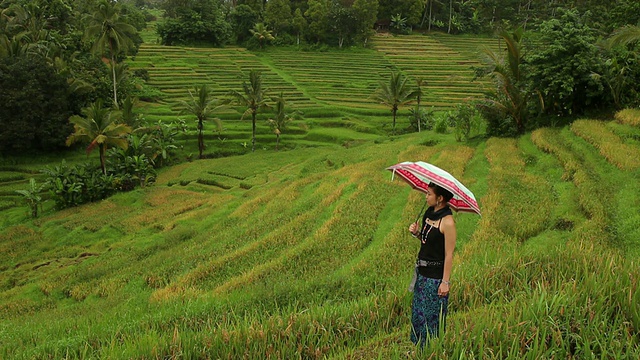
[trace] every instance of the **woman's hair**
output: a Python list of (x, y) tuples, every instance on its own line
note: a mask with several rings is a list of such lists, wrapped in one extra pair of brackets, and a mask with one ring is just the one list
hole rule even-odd
[(453, 198), (453, 194), (449, 191), (442, 187), (432, 182), (432, 183), (429, 184), (429, 188), (432, 189), (436, 196), (441, 196), (443, 197), (445, 202), (449, 201)]

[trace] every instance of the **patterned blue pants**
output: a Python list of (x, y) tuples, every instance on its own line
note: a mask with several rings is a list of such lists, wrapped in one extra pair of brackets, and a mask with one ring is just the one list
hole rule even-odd
[(442, 279), (436, 279), (428, 278), (418, 274), (414, 290), (412, 306), (412, 324), (411, 341), (415, 344), (423, 347), (428, 337), (437, 337), (439, 333), (440, 319), (443, 323), (443, 330), (446, 323), (446, 318), (448, 302), (448, 296), (442, 297), (438, 297), (438, 288)]

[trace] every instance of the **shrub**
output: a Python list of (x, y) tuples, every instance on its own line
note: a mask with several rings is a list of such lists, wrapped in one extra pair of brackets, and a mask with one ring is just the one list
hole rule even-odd
[(433, 130), (437, 133), (443, 134), (448, 132), (448, 127), (449, 127), (453, 121), (453, 115), (452, 111), (448, 111), (441, 113), (435, 118)]
[(157, 175), (152, 162), (148, 156), (144, 153), (140, 154), (129, 155), (124, 151), (116, 149), (109, 149), (109, 173), (118, 178), (118, 190), (127, 191), (131, 190), (137, 185), (144, 187), (148, 184), (154, 182)]
[(463, 104), (461, 105), (457, 105), (450, 117), (449, 120), (454, 122), (454, 134), (457, 142), (469, 140), (473, 133), (480, 133), (480, 126), (482, 122), (482, 117), (475, 107), (471, 104)]
[(434, 117), (434, 110), (432, 106), (431, 109), (419, 108), (417, 106), (410, 110), (409, 121), (409, 129), (413, 131), (432, 130), (434, 127), (435, 120)]
[(41, 171), (46, 175), (46, 185), (53, 200), (54, 200), (56, 209), (63, 209), (106, 198), (116, 191), (114, 177), (113, 175), (104, 175), (99, 167), (90, 164), (86, 164), (69, 167), (63, 160), (60, 166), (46, 167)]
[(40, 194), (44, 190), (44, 185), (38, 186), (34, 178), (31, 178), (29, 188), (25, 190), (15, 190), (18, 194), (22, 195), (29, 208), (31, 212), (31, 216), (35, 219), (38, 215), (38, 208), (42, 206), (42, 198)]

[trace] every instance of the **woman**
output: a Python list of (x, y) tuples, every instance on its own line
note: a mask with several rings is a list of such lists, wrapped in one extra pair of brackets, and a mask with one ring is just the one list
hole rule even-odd
[(444, 328), (447, 309), (453, 253), (456, 242), (456, 227), (448, 202), (453, 196), (449, 191), (431, 182), (428, 188), (426, 199), (428, 207), (423, 217), (422, 226), (417, 222), (410, 225), (409, 230), (414, 236), (421, 240), (421, 245), (416, 264), (416, 273), (410, 289), (414, 291), (412, 306), (412, 327), (411, 339), (413, 343), (423, 347), (427, 338), (437, 336), (441, 318)]

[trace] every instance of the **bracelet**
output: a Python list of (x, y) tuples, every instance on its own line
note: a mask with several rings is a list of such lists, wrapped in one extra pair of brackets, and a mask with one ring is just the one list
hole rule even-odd
[(442, 283), (447, 284), (445, 285), (450, 286), (450, 281), (448, 281), (442, 280)]

